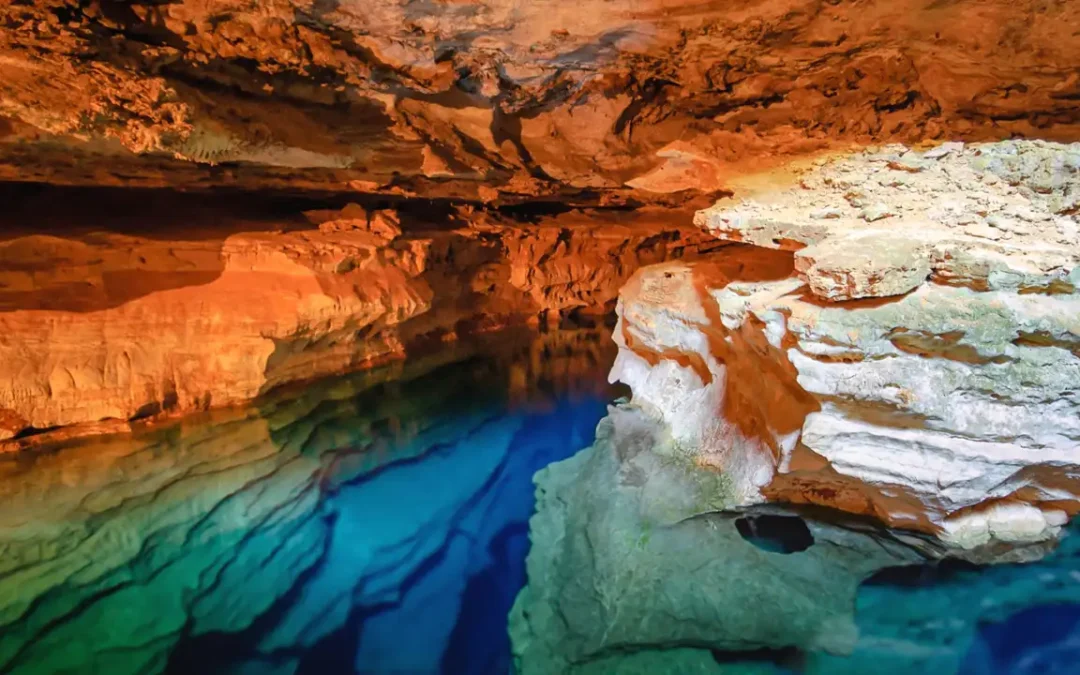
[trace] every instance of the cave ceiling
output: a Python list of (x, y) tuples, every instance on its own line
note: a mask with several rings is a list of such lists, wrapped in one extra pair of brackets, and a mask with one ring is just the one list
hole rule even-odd
[(550, 199), (581, 205), (683, 204), (726, 192), (736, 176), (801, 156), (892, 141), (909, 143), (1025, 137), (1074, 140), (1080, 128), (1080, 4), (1066, 0), (337, 0), (195, 0), (120, 2), (101, 0), (13, 0), (0, 6), (0, 179), (68, 185), (315, 191), (434, 197), (497, 203)]

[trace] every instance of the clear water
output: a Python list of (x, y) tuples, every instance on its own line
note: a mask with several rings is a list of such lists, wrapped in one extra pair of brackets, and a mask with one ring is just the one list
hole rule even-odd
[(863, 582), (858, 595), (855, 616), (860, 634), (854, 652), (846, 657), (818, 655), (816, 672), (852, 672), (869, 669), (882, 673), (956, 673), (963, 675), (1075, 675), (1080, 672), (1080, 524), (1074, 522), (1056, 550), (1038, 562), (975, 567), (949, 561), (891, 571)]
[(0, 468), (0, 668), (10, 673), (478, 673), (507, 673), (510, 666), (506, 615), (524, 580), (529, 521), (534, 504), (532, 476), (540, 468), (588, 445), (609, 401), (620, 393), (605, 383), (613, 347), (603, 330), (539, 335), (501, 335), (471, 350), (467, 345), (392, 368), (314, 385), (287, 397), (245, 410), (207, 415), (134, 435), (72, 444), (29, 458), (6, 461)]
[[(358, 375), (308, 385), (244, 409), (203, 415), (122, 436), (64, 443), (35, 454), (0, 459), (0, 672), (20, 674), (70, 673), (281, 674), (506, 674), (511, 668), (506, 614), (524, 582), (535, 471), (588, 445), (609, 401), (625, 393), (605, 383), (614, 348), (605, 330), (504, 334)], [(1038, 563), (977, 568), (931, 566), (889, 572), (863, 583), (854, 609), (859, 636), (852, 654), (716, 654), (725, 672), (1080, 674), (1080, 535), (1072, 534), (1055, 554)]]

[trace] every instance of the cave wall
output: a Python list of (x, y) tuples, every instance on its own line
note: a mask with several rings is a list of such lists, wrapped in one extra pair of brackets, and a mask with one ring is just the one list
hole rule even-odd
[(137, 193), (134, 205), (113, 193), (113, 212), (86, 225), (79, 213), (43, 205), (68, 193), (47, 191), (38, 199), (47, 233), (17, 233), (0, 242), (0, 426), (7, 450), (23, 447), (54, 427), (111, 420), (108, 429), (125, 428), (128, 420), (238, 404), (283, 385), (428, 352), (460, 337), (516, 324), (603, 323), (624, 280), (640, 266), (678, 257), (690, 258), (725, 245), (688, 225), (689, 213), (640, 211), (625, 213), (568, 211), (549, 215), (510, 214), (464, 206), (424, 206), (425, 221), (407, 211), (356, 205), (269, 215), (211, 205), (191, 210), (192, 226), (185, 225), (184, 205), (196, 198), (181, 194)]
[(1080, 129), (1080, 8), (1067, 0), (758, 0), (751, 2), (585, 0), (581, 2), (502, 0), (428, 1), (309, 0), (125, 2), (106, 0), (17, 0), (0, 7), (0, 179), (77, 184), (205, 187), (221, 185), (338, 190), (505, 201), (541, 196), (589, 203), (651, 200), (687, 189), (717, 191), (734, 175), (800, 154), (883, 141), (975, 140), (1020, 135), (1068, 140)]

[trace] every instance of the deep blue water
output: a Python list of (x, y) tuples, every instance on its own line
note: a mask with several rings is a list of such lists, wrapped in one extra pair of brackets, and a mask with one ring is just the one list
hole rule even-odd
[[(624, 392), (605, 383), (614, 348), (605, 330), (497, 336), (493, 342), (362, 374), (316, 383), (241, 410), (212, 413), (116, 437), (68, 442), (31, 455), (0, 461), (0, 673), (142, 673), (258, 675), (387, 674), (506, 674), (511, 668), (506, 614), (524, 583), (534, 472), (589, 445), (609, 402)], [(725, 672), (890, 673), (961, 673), (965, 675), (1080, 674), (1080, 533), (1075, 532), (1046, 560), (1026, 565), (935, 565), (884, 572), (861, 586), (854, 611), (859, 637), (851, 654), (766, 654), (752, 663), (726, 657)]]
[[(451, 364), (330, 381), (232, 417), (215, 416), (112, 441), (90, 441), (59, 449), (0, 474), (0, 518), (15, 525), (3, 531), (0, 544), (17, 558), (0, 567), (0, 662), (9, 672), (206, 673), (447, 673), (506, 674), (511, 666), (506, 616), (525, 579), (529, 519), (534, 507), (534, 472), (591, 444), (596, 425), (619, 392), (605, 382), (613, 348), (605, 331), (502, 338), (494, 354), (457, 356)], [(87, 572), (88, 555), (99, 559)]]
[[(585, 394), (550, 397), (543, 409), (518, 411), (497, 401), (473, 411), (484, 416), (419, 455), (388, 462), (376, 470), (335, 486), (325, 496), (324, 508), (331, 525), (330, 542), (316, 564), (248, 632), (212, 633), (182, 641), (169, 663), (173, 672), (188, 673), (204, 665), (207, 649), (217, 653), (218, 668), (231, 668), (250, 662), (291, 661), (292, 649), (284, 649), (282, 659), (262, 657), (259, 646), (270, 636), (288, 644), (301, 642), (297, 673), (507, 673), (510, 667), (507, 616), (517, 593), (526, 582), (524, 560), (528, 550), (528, 521), (534, 506), (532, 476), (537, 470), (590, 444), (596, 424), (606, 411), (607, 398)], [(339, 625), (320, 627), (320, 617), (340, 606), (345, 619)], [(390, 438), (389, 456), (397, 449)]]
[(1037, 605), (1016, 613), (999, 623), (988, 623), (981, 626), (978, 636), (963, 662), (961, 672), (965, 674), (1058, 675), (1073, 675), (1080, 672), (1080, 604), (1069, 604)]

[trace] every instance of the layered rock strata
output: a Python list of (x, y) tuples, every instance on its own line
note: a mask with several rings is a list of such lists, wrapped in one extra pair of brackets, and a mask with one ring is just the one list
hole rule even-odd
[[(1017, 672), (1023, 663), (1059, 663), (1067, 671), (1075, 661), (1080, 543), (1075, 524), (1056, 550), (1037, 562), (978, 566), (935, 559), (944, 552), (932, 538), (876, 528), (864, 519), (848, 520), (831, 511), (803, 509), (798, 546), (764, 546), (758, 513), (767, 508), (774, 519), (800, 523), (795, 515), (778, 516), (774, 506), (749, 507), (743, 515), (716, 512), (734, 487), (721, 473), (702, 472), (695, 456), (673, 442), (670, 430), (634, 403), (610, 407), (593, 446), (536, 474), (538, 509), (530, 522), (529, 585), (519, 594), (509, 619), (517, 672), (588, 674), (698, 673), (712, 675), (807, 673), (811, 675), (859, 674), (876, 671), (899, 675), (928, 673)], [(1029, 632), (1018, 646), (1002, 634), (1020, 630)]]
[[(63, 425), (113, 420), (116, 428), (131, 419), (241, 403), (282, 384), (347, 370), (452, 340), (461, 334), (538, 319), (609, 311), (619, 286), (639, 266), (721, 245), (684, 227), (671, 226), (660, 214), (569, 213), (522, 222), (466, 208), (439, 228), (403, 229), (395, 210), (369, 210), (353, 205), (341, 210), (308, 211), (308, 222), (283, 221), (274, 232), (264, 223), (239, 223), (240, 232), (196, 238), (180, 233), (135, 234), (104, 231), (19, 236), (0, 243), (0, 436), (6, 438)], [(31, 437), (5, 446), (12, 449), (35, 439)]]
[(946, 545), (967, 550), (1051, 539), (1080, 507), (1080, 486), (1075, 479), (1080, 461), (1080, 211), (1080, 147), (1036, 142), (973, 145), (947, 144), (923, 153), (895, 147), (816, 162), (784, 177), (788, 182), (698, 213), (698, 223), (718, 237), (776, 250), (746, 254), (731, 248), (712, 264), (664, 264), (639, 271), (620, 296), (619, 356), (611, 376), (632, 386), (635, 402), (662, 422), (674, 442), (695, 450), (697, 464), (722, 472), (733, 484), (724, 499), (729, 506), (772, 500), (817, 504), (872, 515), (893, 526), (934, 532)]

